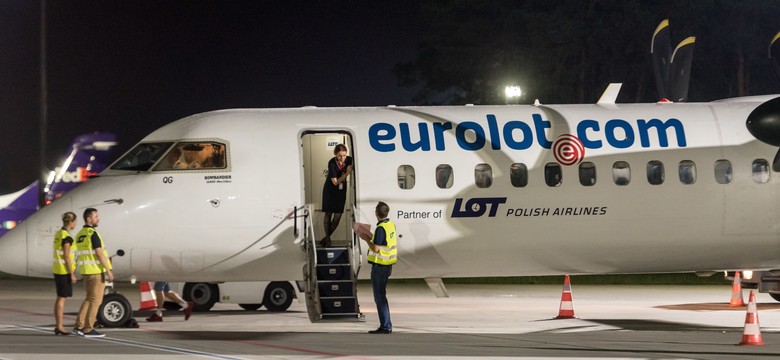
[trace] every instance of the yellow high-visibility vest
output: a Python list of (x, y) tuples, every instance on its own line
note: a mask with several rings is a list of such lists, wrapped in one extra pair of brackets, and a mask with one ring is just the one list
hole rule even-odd
[(76, 266), (75, 255), (76, 252), (73, 244), (71, 244), (71, 249), (68, 255), (71, 261), (72, 268), (70, 272), (67, 270), (62, 242), (63, 239), (70, 236), (69, 232), (64, 228), (62, 228), (55, 233), (53, 248), (53, 274), (62, 275), (67, 275), (75, 271)]
[[(375, 264), (384, 265), (394, 265), (397, 261), (397, 251), (396, 228), (393, 222), (388, 220), (388, 221), (379, 223), (377, 227), (382, 227), (385, 231), (387, 245), (378, 245), (380, 250), (378, 253), (374, 252), (369, 249), (368, 257), (368, 261)], [(374, 238), (372, 234), (372, 243), (374, 242)]]
[(92, 235), (96, 233), (100, 241), (101, 247), (108, 258), (108, 256), (104, 248), (102, 238), (93, 227), (84, 226), (79, 232), (76, 237), (77, 261), (79, 272), (83, 275), (91, 275), (104, 273), (106, 270), (100, 262), (95, 250), (92, 246)]

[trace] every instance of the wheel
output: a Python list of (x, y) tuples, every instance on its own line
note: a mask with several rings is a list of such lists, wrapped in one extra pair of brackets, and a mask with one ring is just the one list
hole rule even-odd
[(183, 292), (184, 292), (183, 296), (185, 300), (193, 302), (193, 310), (197, 312), (202, 312), (209, 311), (219, 299), (219, 290), (218, 285), (206, 283), (186, 283)]
[(775, 300), (780, 302), (780, 294), (774, 293), (769, 293), (770, 296)]
[(239, 306), (245, 310), (250, 311), (254, 311), (259, 309), (262, 305), (263, 304), (239, 304)]
[(266, 288), (263, 300), (263, 305), (270, 311), (284, 311), (289, 308), (295, 295), (293, 287), (287, 282), (271, 282)]
[(103, 301), (98, 309), (97, 318), (99, 323), (106, 327), (113, 328), (123, 326), (131, 317), (133, 310), (128, 300), (122, 295), (118, 293), (111, 293), (104, 296)]

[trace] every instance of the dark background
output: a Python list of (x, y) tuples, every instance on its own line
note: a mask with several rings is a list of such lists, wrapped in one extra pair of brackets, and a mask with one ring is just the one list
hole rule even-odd
[[(503, 85), (519, 82), (526, 94), (519, 102), (568, 103), (594, 102), (609, 82), (624, 82), (621, 102), (657, 101), (649, 52), (651, 33), (662, 19), (670, 19), (673, 46), (689, 35), (697, 36), (690, 90), (690, 101), (707, 101), (734, 96), (780, 93), (780, 86), (767, 61), (768, 42), (780, 29), (780, 2), (770, 0), (656, 1), (623, 0), (497, 1), (298, 1), (134, 0), (46, 1), (48, 122), (45, 164), (52, 169), (62, 161), (67, 147), (76, 135), (92, 131), (107, 131), (119, 135), (118, 156), (156, 128), (191, 114), (222, 108), (326, 106), (370, 106), (428, 104), (503, 104)], [(40, 0), (0, 0), (0, 194), (18, 190), (39, 177), (40, 89)]]

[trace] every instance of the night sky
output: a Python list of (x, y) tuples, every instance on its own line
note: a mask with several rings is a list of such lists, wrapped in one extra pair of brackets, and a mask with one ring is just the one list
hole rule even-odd
[[(309, 2), (287, 1), (197, 1), (139, 0), (59, 1), (47, 0), (47, 26), (48, 120), (46, 163), (50, 169), (62, 162), (67, 147), (76, 135), (93, 131), (104, 131), (117, 133), (120, 143), (116, 156), (162, 125), (195, 113), (224, 108), (264, 108), (268, 107), (410, 105), (414, 90), (397, 86), (392, 70), (394, 64), (412, 60), (419, 42), (422, 23), (415, 1), (331, 1)], [(0, 158), (0, 194), (20, 190), (39, 176), (40, 90), (40, 2), (32, 0), (0, 0), (0, 138), (3, 154)]]

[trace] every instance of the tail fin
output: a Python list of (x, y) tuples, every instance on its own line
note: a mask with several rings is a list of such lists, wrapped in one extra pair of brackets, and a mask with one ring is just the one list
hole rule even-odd
[(38, 202), (39, 182), (36, 180), (25, 188), (17, 192), (4, 195), (0, 195), (0, 237), (28, 217), (38, 210)]
[(117, 143), (115, 134), (96, 132), (77, 136), (68, 151), (68, 155), (63, 165), (55, 169), (50, 175), (44, 190), (46, 194), (45, 203), (48, 204), (87, 180), (96, 176), (105, 169), (112, 160), (112, 151)]

